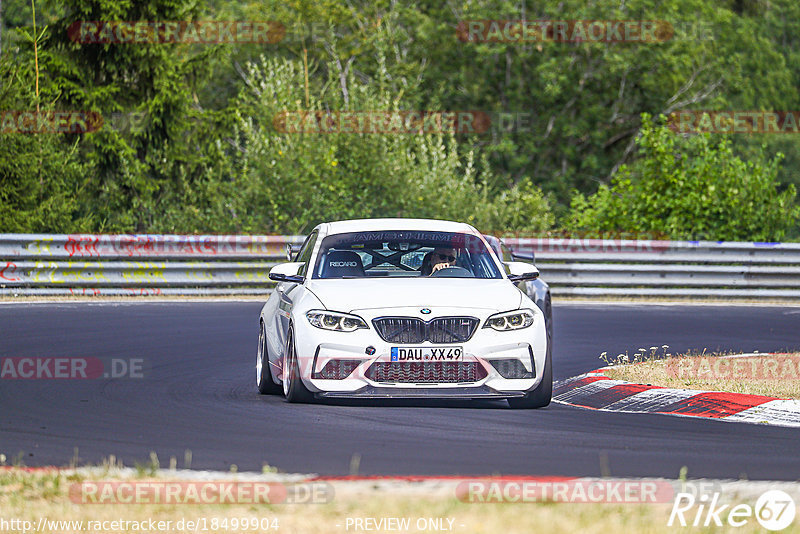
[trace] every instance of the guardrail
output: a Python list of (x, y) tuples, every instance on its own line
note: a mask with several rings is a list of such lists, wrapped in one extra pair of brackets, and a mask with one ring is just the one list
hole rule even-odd
[(285, 260), (287, 244), (302, 243), (303, 236), (176, 235), (65, 235), (0, 234), (0, 295), (161, 295), (268, 294), (273, 283), (268, 278), (269, 269), (275, 264)]
[[(0, 234), (0, 295), (267, 295), (273, 284), (267, 279), (270, 268), (285, 258), (287, 244), (301, 244), (303, 236), (171, 235), (64, 235)], [(548, 282), (554, 295), (613, 296), (667, 296), (800, 298), (800, 243), (697, 242), (538, 238), (534, 239), (507, 238), (503, 241), (518, 254), (534, 254), (543, 279)]]
[(509, 238), (503, 240), (512, 250), (521, 254), (533, 254), (544, 279), (550, 284), (554, 295), (617, 296), (669, 296), (785, 298), (793, 299), (800, 298), (800, 243), (779, 243), (576, 239), (532, 239)]

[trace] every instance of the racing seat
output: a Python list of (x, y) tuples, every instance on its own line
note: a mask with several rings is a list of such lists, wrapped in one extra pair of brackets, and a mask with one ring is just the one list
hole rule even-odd
[(330, 251), (326, 256), (323, 263), (323, 267), (321, 275), (322, 278), (359, 277), (364, 277), (365, 273), (361, 258), (355, 251), (342, 250), (340, 251)]

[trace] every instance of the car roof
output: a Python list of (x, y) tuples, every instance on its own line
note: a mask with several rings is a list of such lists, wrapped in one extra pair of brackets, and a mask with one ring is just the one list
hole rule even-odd
[(390, 230), (435, 231), (472, 234), (473, 235), (481, 235), (476, 229), (465, 223), (451, 221), (428, 219), (398, 218), (376, 218), (372, 219), (363, 219), (336, 221), (325, 223), (325, 233), (329, 235), (334, 234), (354, 232)]

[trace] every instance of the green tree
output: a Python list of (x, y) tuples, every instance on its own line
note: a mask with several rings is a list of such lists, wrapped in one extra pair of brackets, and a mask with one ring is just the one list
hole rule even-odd
[(689, 239), (778, 241), (800, 218), (800, 209), (794, 204), (795, 190), (791, 184), (780, 192), (776, 178), (781, 158), (780, 154), (769, 160), (764, 157), (747, 163), (734, 154), (727, 139), (716, 141), (708, 134), (680, 137), (645, 114), (642, 118), (643, 126), (637, 141), (639, 152), (634, 162), (621, 167), (610, 186), (603, 186), (588, 198), (578, 192), (572, 199), (572, 216), (568, 226), (570, 230), (589, 233), (621, 232), (664, 235), (672, 239)]
[(488, 185), (491, 177), (479, 173), (474, 152), (461, 150), (453, 134), (282, 133), (274, 128), (273, 118), (283, 112), (335, 110), (350, 111), (399, 111), (404, 103), (400, 95), (391, 92), (384, 79), (360, 81), (351, 73), (342, 78), (337, 75), (335, 65), (328, 65), (313, 81), (306, 104), (304, 86), (305, 74), (302, 62), (284, 59), (266, 59), (260, 64), (250, 64), (246, 84), (237, 106), (240, 113), (239, 147), (242, 172), (224, 196), (239, 218), (230, 222), (247, 231), (254, 229), (293, 233), (305, 231), (318, 222), (332, 219), (392, 216), (455, 219), (493, 230), (535, 231), (549, 228), (554, 221), (549, 202), (538, 189), (527, 183), (500, 195), (494, 194)]
[[(79, 135), (60, 134), (0, 133), (0, 232), (37, 232), (88, 231), (92, 226), (92, 221), (81, 214), (79, 199), (83, 196), (88, 165), (81, 161), (77, 148)], [(0, 111), (36, 111), (30, 105), (37, 100), (33, 88), (35, 83), (32, 69), (23, 68), (7, 55), (0, 59)], [(52, 111), (52, 106), (46, 103), (41, 108), (42, 112)]]
[[(42, 0), (36, 7), (37, 18), (50, 26), (39, 51), (41, 97), (13, 104), (17, 108), (97, 111), (102, 114), (143, 113), (147, 119), (141, 130), (124, 132), (110, 127), (89, 135), (51, 138), (53, 169), (81, 162), (81, 183), (69, 185), (72, 207), (61, 231), (82, 220), (98, 231), (208, 232), (297, 228), (301, 220), (375, 213), (449, 216), (477, 221), (494, 230), (551, 228), (553, 212), (566, 222), (573, 188), (589, 196), (634, 160), (643, 111), (654, 116), (684, 109), (800, 110), (798, 4), (794, 0), (706, 2), (702, 0), (565, 1), (554, 4), (504, 0), (431, 2), (408, 5), (391, 1), (280, 0), (192, 3), (187, 0), (68, 0), (64, 3)], [(420, 140), (381, 139), (377, 136), (310, 136), (281, 141), (262, 114), (311, 107), (336, 110), (371, 109), (479, 110), (524, 115), (527, 121), (507, 130), (495, 124), (488, 134)], [(286, 25), (287, 35), (280, 44), (193, 45), (183, 44), (80, 44), (69, 41), (66, 28), (77, 20), (202, 20), (276, 20)], [(460, 21), (485, 19), (628, 20), (663, 20), (673, 24), (675, 36), (661, 43), (563, 43), (543, 42), (469, 43), (458, 40), (455, 28)], [(785, 165), (776, 165), (780, 184), (799, 183), (800, 142), (792, 136), (733, 136), (730, 149), (742, 160), (764, 165), (778, 152), (786, 154)], [(31, 22), (29, 0), (3, 0), (3, 52), (26, 73), (33, 68), (32, 50), (21, 32)], [(17, 166), (17, 174), (6, 176), (6, 191), (15, 190), (16, 205), (38, 206), (65, 176), (45, 168)], [(262, 70), (293, 64), (291, 100), (280, 104), (269, 83), (259, 89), (248, 64)], [(283, 146), (279, 181), (267, 165)], [(377, 194), (377, 206), (363, 207), (362, 192)], [(304, 65), (309, 67), (309, 103), (305, 91)], [(35, 197), (33, 183), (41, 183), (42, 196)], [(21, 149), (7, 142), (5, 155)], [(443, 203), (440, 191), (459, 202)], [(297, 191), (286, 189), (286, 181), (297, 184)], [(393, 182), (377, 186), (378, 176)]]
[[(105, 125), (99, 132), (85, 136), (79, 146), (80, 154), (92, 168), (83, 205), (98, 222), (98, 230), (110, 232), (151, 231), (162, 226), (164, 214), (181, 192), (194, 187), (193, 180), (203, 181), (215, 164), (201, 149), (205, 133), (197, 123), (214, 122), (213, 114), (193, 105), (195, 88), (208, 74), (208, 57), (216, 54), (216, 47), (169, 43), (80, 43), (71, 41), (67, 30), (73, 23), (81, 21), (154, 21), (195, 20), (201, 15), (197, 5), (183, 0), (154, 0), (146, 2), (107, 0), (67, 0), (61, 16), (52, 27), (52, 36), (45, 44), (46, 55), (43, 68), (59, 91), (60, 106), (67, 108), (99, 112), (105, 119)], [(132, 113), (145, 118), (138, 128), (130, 130), (108, 127), (114, 114), (125, 116)]]

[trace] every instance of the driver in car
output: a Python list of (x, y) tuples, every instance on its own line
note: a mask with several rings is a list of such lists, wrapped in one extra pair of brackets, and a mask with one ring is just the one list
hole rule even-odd
[(430, 257), (431, 275), (439, 270), (454, 266), (457, 258), (455, 249), (449, 248), (437, 248), (431, 253)]

